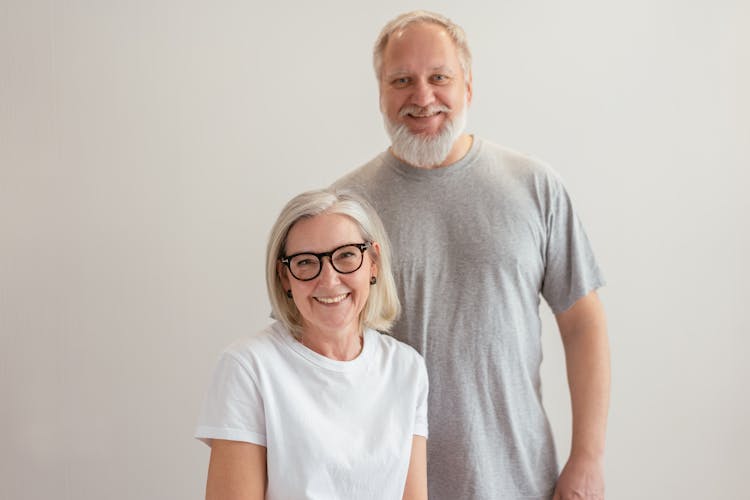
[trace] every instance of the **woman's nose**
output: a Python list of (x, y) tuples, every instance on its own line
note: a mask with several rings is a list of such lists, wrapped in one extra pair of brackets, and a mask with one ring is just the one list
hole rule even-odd
[(333, 267), (332, 262), (330, 257), (323, 257), (321, 260), (321, 269), (319, 279), (324, 282), (338, 280), (338, 273)]

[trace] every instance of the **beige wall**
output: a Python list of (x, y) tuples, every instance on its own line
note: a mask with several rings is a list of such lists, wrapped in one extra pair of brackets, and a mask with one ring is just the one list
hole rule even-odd
[[(0, 0), (0, 430), (0, 500), (201, 499), (209, 450), (190, 435), (216, 354), (231, 340), (268, 322), (262, 257), (267, 232), (282, 204), (294, 193), (326, 184), (386, 147), (369, 58), (371, 44), (382, 23), (414, 2), (297, 2), (294, 12), (284, 2), (110, 1)], [(428, 7), (447, 13), (467, 29), (475, 54), (475, 98), (469, 121), (471, 132), (546, 159), (563, 175), (610, 282), (602, 294), (610, 316), (614, 380), (607, 464), (609, 499), (746, 499), (750, 416), (747, 303), (750, 295), (748, 196), (750, 157), (750, 12), (745, 1), (654, 1), (604, 2), (577, 0), (564, 2), (433, 2)], [(559, 341), (546, 311), (545, 396), (563, 458), (569, 441), (568, 403)]]

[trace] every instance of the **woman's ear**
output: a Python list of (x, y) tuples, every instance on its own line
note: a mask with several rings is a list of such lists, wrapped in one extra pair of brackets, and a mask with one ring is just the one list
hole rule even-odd
[(290, 281), (287, 272), (287, 268), (281, 262), (277, 262), (276, 266), (276, 270), (285, 293), (291, 289)]
[(370, 277), (377, 277), (379, 268), (378, 267), (379, 259), (380, 261), (381, 248), (378, 242), (373, 242), (371, 247), (371, 251), (375, 253), (375, 258), (371, 258), (371, 268)]

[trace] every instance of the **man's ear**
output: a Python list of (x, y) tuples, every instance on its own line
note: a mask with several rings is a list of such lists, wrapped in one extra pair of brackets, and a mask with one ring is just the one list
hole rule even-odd
[(467, 79), (466, 77), (467, 94), (466, 101), (467, 101), (467, 105), (470, 105), (472, 100), (473, 92), (473, 86), (472, 73), (470, 69)]

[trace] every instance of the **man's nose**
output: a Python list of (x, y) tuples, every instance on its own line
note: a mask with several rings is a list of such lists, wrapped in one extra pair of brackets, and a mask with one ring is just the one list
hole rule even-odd
[(429, 83), (425, 81), (420, 80), (415, 83), (414, 90), (412, 97), (412, 103), (416, 105), (421, 107), (425, 107), (433, 103), (435, 99), (434, 92), (432, 87)]

